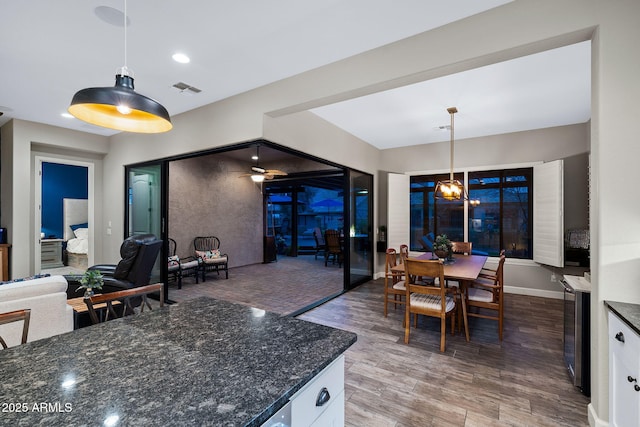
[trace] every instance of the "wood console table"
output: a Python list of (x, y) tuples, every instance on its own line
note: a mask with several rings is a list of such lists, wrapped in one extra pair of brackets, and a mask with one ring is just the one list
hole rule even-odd
[(9, 273), (9, 253), (11, 245), (9, 244), (0, 244), (0, 281), (5, 281), (10, 280)]

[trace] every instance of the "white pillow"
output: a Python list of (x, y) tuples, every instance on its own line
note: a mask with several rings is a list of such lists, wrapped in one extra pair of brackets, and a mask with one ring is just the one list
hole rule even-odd
[(74, 231), (76, 238), (81, 239), (88, 239), (88, 228), (79, 228)]

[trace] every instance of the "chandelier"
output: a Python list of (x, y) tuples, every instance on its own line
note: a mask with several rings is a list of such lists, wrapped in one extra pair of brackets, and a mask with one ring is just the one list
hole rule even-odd
[(453, 167), (454, 161), (454, 114), (458, 112), (457, 107), (446, 108), (449, 113), (451, 122), (450, 127), (450, 175), (448, 180), (439, 181), (436, 186), (435, 193), (435, 198), (453, 201), (462, 199), (469, 202), (472, 206), (476, 206), (480, 204), (480, 200), (473, 200), (469, 198), (467, 190), (459, 180), (454, 179), (454, 171)]

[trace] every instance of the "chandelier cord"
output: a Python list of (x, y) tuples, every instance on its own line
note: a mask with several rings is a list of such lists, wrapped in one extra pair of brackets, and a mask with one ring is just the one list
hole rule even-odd
[(455, 112), (451, 111), (450, 114), (450, 181), (452, 181), (453, 183), (454, 177), (454, 122), (454, 116)]

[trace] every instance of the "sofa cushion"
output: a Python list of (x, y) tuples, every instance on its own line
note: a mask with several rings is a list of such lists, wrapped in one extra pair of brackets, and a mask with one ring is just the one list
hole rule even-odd
[(66, 280), (63, 276), (57, 275), (55, 276), (50, 276), (29, 280), (17, 281), (10, 283), (3, 284), (0, 288), (1, 301), (3, 302), (43, 295), (59, 292), (64, 292), (66, 295), (66, 290), (68, 285)]
[[(22, 309), (31, 309), (31, 315), (28, 336), (28, 342), (71, 331), (73, 330), (73, 309), (67, 303), (66, 293), (67, 282), (63, 276), (57, 275), (47, 277), (10, 283), (0, 286), (0, 312), (7, 312)], [(12, 324), (0, 325), (0, 333), (9, 346), (19, 345), (22, 332), (22, 325), (19, 321)]]

